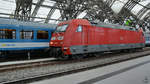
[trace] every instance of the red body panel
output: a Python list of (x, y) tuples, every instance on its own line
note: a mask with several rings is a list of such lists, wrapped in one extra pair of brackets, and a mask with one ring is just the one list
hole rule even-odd
[[(101, 44), (99, 45), (104, 44), (121, 44), (136, 43), (144, 43), (144, 39), (142, 35), (142, 32), (132, 31), (120, 29), (104, 28), (95, 27), (93, 26), (94, 27), (90, 26), (83, 26), (83, 32), (74, 32), (74, 35), (66, 35), (66, 38), (70, 38), (71, 40), (70, 46), (71, 45), (94, 45)], [(64, 47), (66, 45), (65, 41), (64, 43)]]
[[(55, 42), (52, 44), (50, 44), (50, 46), (61, 47), (63, 51), (64, 46), (65, 47), (67, 47), (68, 49), (68, 51), (64, 54), (71, 54), (70, 50), (69, 52), (69, 47), (79, 45), (96, 45), (113, 44), (126, 44), (141, 43), (145, 43), (145, 40), (142, 34), (144, 34), (140, 31), (134, 31), (122, 29), (108, 28), (98, 27), (90, 25), (90, 23), (86, 20), (78, 19), (74, 19), (76, 20), (72, 20), (65, 22), (61, 23), (58, 25), (69, 24), (68, 28), (67, 28), (66, 32), (60, 33), (59, 34), (55, 33), (51, 36), (53, 37), (64, 36), (63, 40), (60, 40), (62, 41), (55, 39), (57, 40), (51, 40), (51, 42)], [(82, 32), (76, 32), (77, 28), (80, 24), (81, 25), (83, 29)], [(59, 43), (61, 42), (64, 42), (60, 45)], [(57, 43), (58, 41), (58, 44), (55, 44), (56, 41)]]

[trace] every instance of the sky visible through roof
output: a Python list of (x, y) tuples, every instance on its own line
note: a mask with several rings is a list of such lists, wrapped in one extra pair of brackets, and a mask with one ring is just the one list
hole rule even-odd
[[(15, 0), (0, 0), (0, 13), (3, 13), (14, 14), (15, 9), (16, 7)], [(41, 17), (46, 18), (48, 14), (51, 9), (50, 8), (40, 7), (39, 11), (38, 11), (36, 16), (34, 17)], [(52, 15), (51, 18), (52, 19), (59, 19), (61, 17), (60, 12), (57, 8)], [(50, 0), (45, 0), (43, 3), (43, 5), (54, 6), (55, 2)], [(119, 7), (117, 6), (122, 6), (122, 3), (118, 4), (116, 1), (115, 5), (116, 4), (115, 6), (114, 4), (112, 8), (117, 9), (114, 11), (118, 10)], [(86, 12), (82, 12), (77, 18), (83, 18), (86, 14)], [(44, 22), (44, 20), (38, 19), (37, 18), (33, 21), (42, 22)], [(31, 15), (35, 7), (35, 5), (32, 5), (32, 8)], [(0, 15), (0, 17), (10, 17), (7, 15)], [(56, 21), (54, 21), (50, 20), (49, 23), (56, 23)], [(36, 3), (40, 0), (33, 0), (33, 3)], [(129, 0), (119, 0), (123, 2), (124, 2)], [(136, 10), (132, 10), (134, 11), (135, 14), (136, 12)], [(150, 0), (146, 0), (149, 1), (150, 3)]]
[[(14, 13), (16, 7), (15, 0), (0, 0), (0, 13), (3, 13), (14, 14)], [(41, 17), (46, 18), (48, 14), (51, 9), (50, 8), (40, 7), (39, 11), (37, 13), (36, 17)], [(61, 17), (60, 12), (57, 8), (53, 14), (52, 13), (51, 19), (59, 19)], [(54, 6), (55, 2), (54, 1), (46, 0), (43, 2), (43, 5)], [(81, 18), (85, 16), (87, 14), (85, 12), (81, 13), (78, 17), (79, 18)], [(32, 6), (31, 15), (35, 7), (35, 5), (32, 5)], [(36, 19), (33, 21), (35, 21), (39, 22), (43, 20), (39, 19)], [(33, 3), (37, 3), (39, 1), (37, 0), (33, 0)], [(2, 17), (10, 17), (7, 15), (0, 15)], [(57, 21), (54, 21), (50, 20), (49, 23), (52, 23)]]

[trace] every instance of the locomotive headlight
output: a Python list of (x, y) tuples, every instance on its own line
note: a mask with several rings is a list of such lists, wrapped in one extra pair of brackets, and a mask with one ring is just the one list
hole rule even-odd
[(56, 40), (56, 37), (52, 37), (51, 40)]
[(65, 38), (62, 36), (57, 37), (58, 40), (63, 40)]
[(60, 44), (63, 44), (63, 42), (60, 42)]
[(54, 42), (50, 42), (51, 46), (53, 43)]
[(65, 50), (66, 50), (69, 48), (67, 47), (62, 48)]

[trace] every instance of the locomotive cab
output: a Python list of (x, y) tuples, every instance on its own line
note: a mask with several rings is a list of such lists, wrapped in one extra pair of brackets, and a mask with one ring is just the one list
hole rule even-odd
[(56, 30), (53, 34), (51, 39), (50, 46), (59, 47), (61, 47), (63, 43), (64, 35), (66, 30), (68, 26), (68, 24), (64, 24), (66, 25), (59, 25), (56, 29)]
[[(50, 45), (52, 50), (51, 55), (54, 55), (54, 57), (58, 57), (63, 55), (62, 49), (64, 37), (65, 31), (67, 30), (68, 26), (68, 24), (64, 24), (62, 25), (58, 25), (55, 31), (52, 35), (51, 42), (50, 40)], [(55, 55), (55, 53), (56, 53), (56, 54)]]

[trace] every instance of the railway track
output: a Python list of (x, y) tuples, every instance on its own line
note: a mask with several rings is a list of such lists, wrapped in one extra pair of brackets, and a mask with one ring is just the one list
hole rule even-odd
[[(0, 83), (11, 84), (9, 83), (14, 84), (12, 83), (17, 84), (15, 83), (19, 84), (22, 83), (20, 84), (26, 83), (37, 80), (41, 80), (41, 79), (54, 77), (70, 73), (73, 73), (86, 70), (88, 69), (92, 69), (98, 67), (111, 64), (118, 62), (119, 62), (136, 58), (146, 56), (150, 54), (150, 48), (145, 48), (144, 50), (139, 52), (139, 51), (132, 53), (105, 53), (101, 55), (103, 56), (98, 57), (88, 58), (80, 60), (63, 61), (56, 61), (58, 60), (53, 61), (49, 61), (40, 63), (36, 63), (32, 64), (33, 63), (28, 64), (20, 65), (9, 66), (5, 67), (6, 66), (0, 67), (0, 73), (3, 73), (10, 72), (16, 70), (19, 72), (19, 70), (29, 69), (36, 68), (36, 70), (38, 70), (37, 68), (41, 67), (45, 67), (49, 69), (50, 70), (43, 72), (45, 73), (40, 73), (36, 74), (36, 73), (31, 75), (27, 75), (22, 77), (18, 77), (15, 79), (9, 79), (9, 77), (6, 81), (6, 77), (4, 81), (3, 78), (0, 77)], [(0, 74), (1, 77), (2, 74)]]
[(51, 64), (56, 64), (56, 61), (58, 60), (54, 59), (49, 59), (51, 60), (48, 60), (44, 61), (46, 60), (42, 61), (31, 62), (27, 62), (21, 63), (19, 64), (20, 63), (15, 64), (16, 63), (12, 64), (0, 65), (0, 72), (4, 72), (13, 70), (17, 69), (21, 69), (34, 67), (39, 66)]

